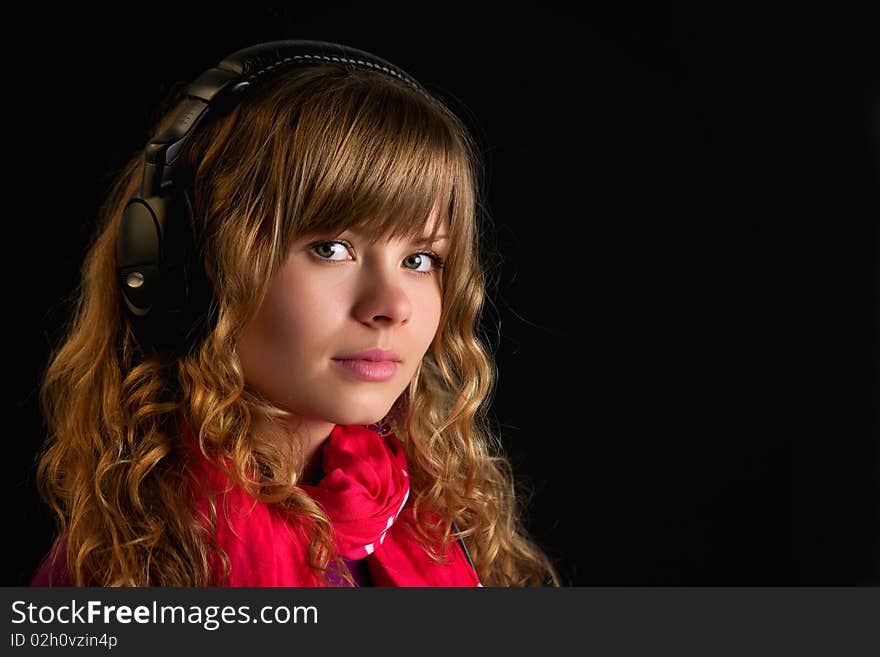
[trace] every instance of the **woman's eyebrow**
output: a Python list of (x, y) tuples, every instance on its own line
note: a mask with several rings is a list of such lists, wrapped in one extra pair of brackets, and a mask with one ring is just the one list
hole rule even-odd
[[(442, 235), (438, 235), (432, 239), (430, 236), (424, 236), (413, 239), (410, 243), (411, 246), (418, 246), (429, 245), (449, 239), (448, 235), (444, 234)], [(370, 233), (354, 228), (350, 228), (349, 231), (359, 236), (367, 235)]]
[(448, 239), (448, 235), (438, 235), (432, 240), (430, 236), (416, 239), (411, 242), (411, 245), (429, 245), (438, 242), (443, 241)]

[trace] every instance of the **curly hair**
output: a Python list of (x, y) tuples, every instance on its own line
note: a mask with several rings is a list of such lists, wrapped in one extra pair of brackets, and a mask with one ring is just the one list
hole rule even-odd
[[(263, 440), (251, 430), (256, 419), (273, 421), (290, 415), (248, 388), (236, 350), (236, 339), (255, 314), (293, 241), (306, 233), (337, 233), (355, 225), (388, 239), (420, 236), (432, 211), (439, 208), (449, 223), (450, 252), (443, 270), (441, 323), (429, 349), (387, 420), (406, 449), (418, 538), (435, 560), (443, 557), (430, 547), (439, 534), (444, 545), (463, 537), (482, 581), (489, 586), (561, 585), (551, 560), (529, 536), (522, 517), (523, 499), (487, 413), (497, 374), (480, 319), (491, 280), (481, 191), (482, 166), (472, 136), (448, 105), (378, 73), (321, 65), (282, 73), (246, 101), (199, 127), (179, 155), (192, 169), (198, 231), (204, 236), (203, 267), (213, 287), (216, 323), (187, 353), (168, 358), (141, 348), (124, 313), (116, 275), (116, 237), (125, 204), (144, 175), (142, 152), (134, 152), (115, 176), (101, 207), (63, 334), (52, 351), (40, 388), (40, 407), (49, 430), (36, 474), (40, 493), (59, 519), (53, 553), (64, 560), (70, 582), (78, 586), (211, 586), (211, 553), (229, 570), (229, 561), (208, 530), (224, 510), (211, 503), (209, 517), (199, 517), (190, 498), (182, 494), (189, 474), (182, 426), (192, 427), (200, 450), (256, 499), (277, 505), (310, 530), (309, 566), (317, 576), (340, 564), (329, 519), (297, 483), (302, 463), (294, 447)], [(152, 133), (166, 129), (185, 103), (180, 91), (168, 99)]]

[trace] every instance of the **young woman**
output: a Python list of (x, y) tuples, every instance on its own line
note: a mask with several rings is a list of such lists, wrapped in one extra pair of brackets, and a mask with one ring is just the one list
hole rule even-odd
[(494, 364), (479, 335), (480, 312), (487, 295), (485, 249), (480, 240), (479, 156), (465, 127), (448, 106), (401, 70), (376, 56), (337, 44), (285, 41), (256, 45), (232, 55), (200, 77), (158, 122), (156, 138), (121, 171), (103, 207), (95, 242), (89, 248), (74, 316), (45, 373), (40, 399), (50, 436), (38, 467), (41, 492), (59, 518), (58, 538), (32, 581), (33, 585), (165, 586), (480, 586), (560, 585), (554, 565), (523, 529), (511, 468), (485, 418), (495, 379)]

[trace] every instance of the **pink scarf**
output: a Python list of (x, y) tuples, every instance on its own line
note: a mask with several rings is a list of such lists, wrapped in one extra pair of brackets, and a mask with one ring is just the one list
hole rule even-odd
[[(445, 563), (435, 563), (415, 538), (406, 456), (402, 445), (393, 433), (382, 435), (364, 425), (337, 425), (323, 446), (322, 461), (324, 476), (316, 485), (300, 485), (325, 511), (334, 529), (340, 555), (348, 559), (365, 559), (374, 586), (482, 586), (460, 543), (455, 541), (444, 550)], [(229, 556), (232, 569), (229, 584), (233, 586), (328, 586), (327, 582), (315, 580), (307, 564), (308, 537), (304, 528), (269, 505), (256, 501), (238, 487), (225, 494), (229, 522), (218, 522), (216, 538)], [(196, 471), (203, 473), (202, 484), (210, 481), (219, 492), (225, 487), (222, 473), (202, 458)], [(204, 510), (203, 486), (195, 486), (196, 503)]]
[(345, 558), (356, 560), (370, 555), (384, 542), (386, 534), (398, 517), (409, 496), (407, 461), (402, 446), (393, 434), (382, 437), (357, 425), (345, 426), (336, 425), (322, 452), (322, 466), (325, 474), (318, 485), (300, 485), (321, 507), (330, 518), (336, 532), (339, 553)]
[(409, 499), (409, 475), (403, 446), (393, 433), (382, 435), (361, 425), (337, 425), (324, 445), (322, 456), (324, 475), (317, 485), (302, 487), (326, 512), (335, 530), (340, 554), (347, 559), (359, 559), (366, 557), (373, 583), (378, 586), (480, 586), (480, 581), (467, 559), (459, 543), (454, 543), (446, 553), (449, 564), (438, 564), (431, 560), (411, 532), (414, 523), (411, 507), (406, 504)]

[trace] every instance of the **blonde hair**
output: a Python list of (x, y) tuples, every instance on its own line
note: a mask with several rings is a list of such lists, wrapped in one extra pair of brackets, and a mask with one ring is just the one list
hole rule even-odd
[[(228, 559), (207, 531), (223, 510), (211, 503), (208, 518), (200, 518), (185, 495), (187, 451), (180, 430), (192, 426), (201, 450), (257, 499), (278, 505), (310, 529), (310, 565), (318, 576), (339, 565), (328, 517), (296, 483), (301, 463), (294, 448), (262, 440), (250, 430), (256, 418), (276, 420), (289, 415), (247, 389), (235, 346), (242, 328), (254, 317), (293, 240), (306, 233), (334, 234), (356, 225), (386, 238), (420, 236), (434, 208), (448, 220), (450, 248), (443, 272), (442, 313), (437, 334), (407, 390), (395, 403), (392, 427), (406, 449), (419, 539), (437, 561), (443, 557), (429, 547), (439, 534), (444, 545), (462, 536), (485, 586), (560, 585), (552, 560), (527, 536), (508, 458), (488, 426), (487, 411), (496, 378), (495, 364), (478, 332), (488, 281), (480, 237), (480, 166), (475, 145), (461, 121), (442, 103), (379, 73), (322, 65), (279, 73), (270, 85), (195, 132), (179, 155), (194, 171), (194, 199), (204, 239), (204, 269), (213, 286), (216, 324), (190, 352), (169, 359), (141, 349), (125, 316), (116, 276), (116, 237), (125, 202), (135, 191), (143, 175), (142, 152), (133, 153), (108, 192), (85, 260), (72, 314), (41, 381), (40, 404), (49, 431), (38, 469), (39, 491), (58, 516), (57, 552), (65, 557), (70, 581), (77, 586), (212, 586), (210, 560), (212, 551), (229, 572)], [(166, 129), (184, 105), (178, 94), (153, 131)]]

